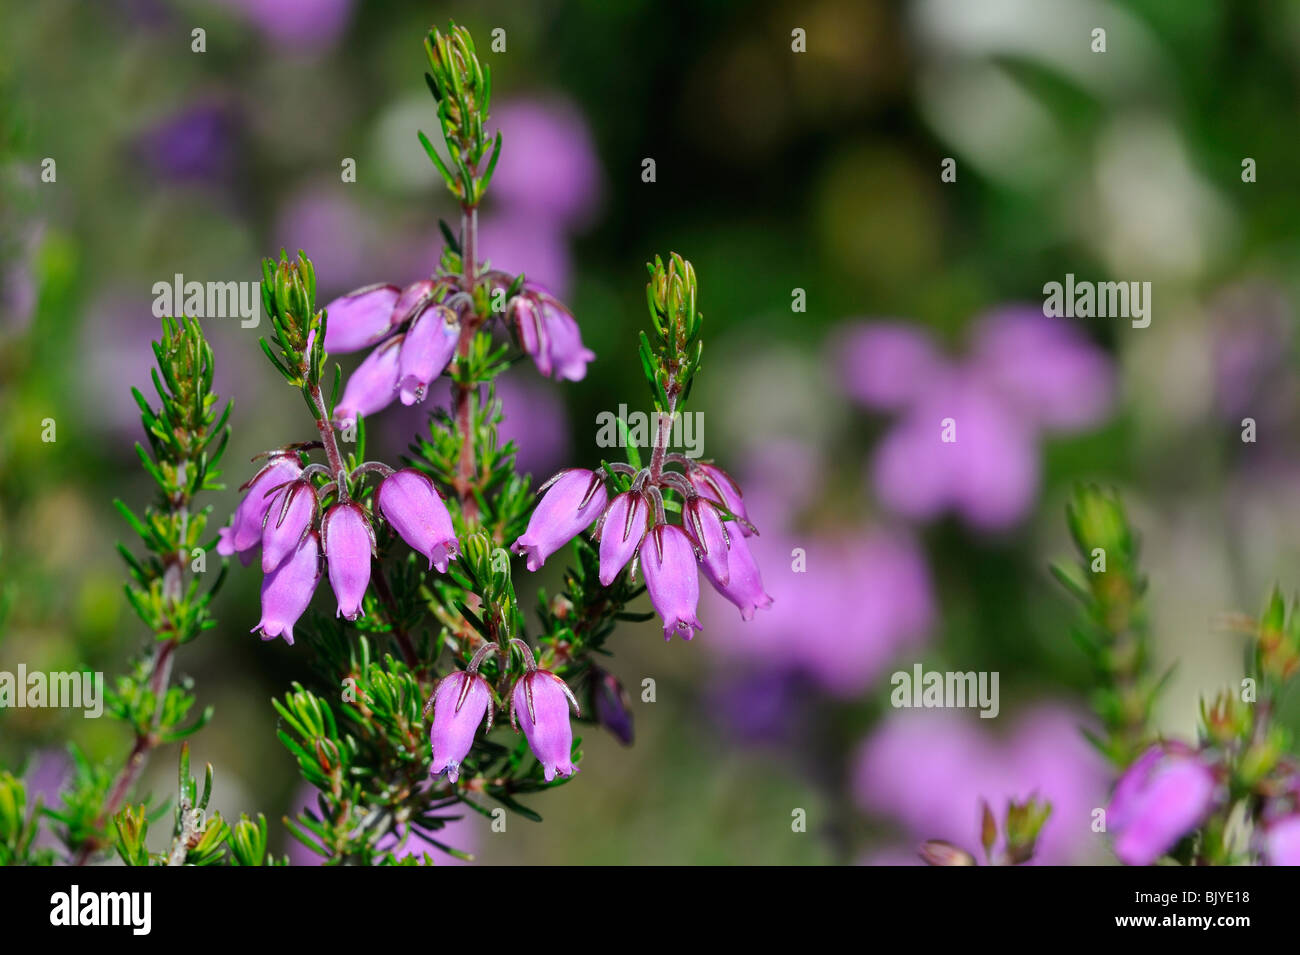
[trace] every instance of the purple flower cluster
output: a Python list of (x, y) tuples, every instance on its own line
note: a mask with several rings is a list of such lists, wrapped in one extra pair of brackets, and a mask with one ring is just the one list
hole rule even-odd
[(332, 301), (326, 307), (327, 321), (324, 348), (331, 353), (348, 353), (377, 345), (352, 375), (333, 414), (337, 426), (354, 424), (358, 415), (369, 416), (385, 408), (397, 397), (406, 406), (425, 400), (430, 383), (444, 371), (455, 353), (460, 335), (460, 323), (455, 313), (439, 301), (447, 293), (447, 284), (423, 279), (401, 289), (393, 285), (374, 285), (359, 289)]
[[(521, 640), (512, 640), (511, 644), (521, 650), (525, 660), (525, 672), (516, 681), (509, 695), (511, 724), (518, 733), (520, 726), (543, 771), (544, 779), (550, 783), (556, 776), (569, 777), (577, 771), (571, 760), (572, 730), (569, 719), (569, 707), (579, 714), (578, 704), (567, 684), (552, 672), (538, 667), (530, 649)], [(492, 690), (486, 679), (477, 672), (486, 655), (496, 650), (496, 644), (485, 644), (475, 655), (466, 670), (453, 673), (439, 681), (424, 711), (433, 710), (430, 732), (432, 756), (431, 775), (445, 774), (453, 783), (459, 778), (460, 766), (472, 747), (479, 723), (485, 723), (485, 732), (491, 731), (495, 709)]]
[[(714, 634), (709, 646), (725, 658), (728, 683), (740, 678), (759, 687), (772, 685), (774, 676), (801, 678), (781, 685), (795, 688), (810, 684), (839, 698), (852, 699), (867, 691), (896, 657), (920, 650), (939, 615), (933, 581), (921, 545), (905, 527), (838, 522), (822, 527), (807, 517), (821, 495), (820, 476), (827, 469), (816, 451), (800, 441), (780, 440), (763, 445), (750, 454), (739, 470), (746, 487), (745, 502), (751, 513), (763, 515), (763, 535), (746, 540), (751, 554), (765, 570), (764, 586), (774, 601), (771, 611), (742, 625), (722, 599), (705, 594), (702, 618)], [(727, 717), (742, 720), (748, 705), (743, 703)]]
[[(304, 613), (326, 568), (337, 603), (337, 614), (352, 621), (364, 613), (362, 606), (376, 545), (374, 517), (361, 502), (349, 499), (340, 488), (336, 501), (322, 512), (321, 492), (312, 479), (327, 470), (319, 464), (303, 468), (296, 453), (276, 452), (249, 482), (230, 526), (220, 529), (217, 551), (224, 556), (238, 555), (246, 566), (260, 545), (264, 577), (261, 590), (262, 617), (253, 629), (268, 640), (282, 635), (288, 644), (293, 644), (293, 626)], [(382, 465), (370, 465), (384, 474), (375, 496), (379, 512), (398, 535), (444, 573), (459, 549), (450, 515), (431, 479), (413, 468), (394, 471)]]
[[(1052, 804), (1053, 810), (1039, 837), (1033, 864), (1052, 865), (1085, 863), (1099, 845), (1088, 826), (1077, 823), (1104, 801), (1107, 767), (1079, 730), (1079, 713), (1056, 704), (1043, 704), (1027, 710), (1004, 738), (986, 731), (983, 720), (950, 710), (901, 710), (884, 721), (862, 745), (852, 777), (854, 798), (861, 809), (894, 819), (904, 827), (911, 841), (938, 838), (960, 845), (978, 845), (981, 800), (986, 798), (998, 816), (1006, 800), (1034, 793)], [(868, 861), (873, 864), (920, 863), (912, 850), (901, 854), (887, 852)]]
[[(371, 416), (398, 399), (407, 406), (425, 401), (430, 384), (448, 367), (459, 345), (462, 330), (456, 313), (449, 305), (466, 295), (462, 292), (450, 293), (449, 279), (424, 279), (401, 289), (394, 285), (380, 284), (363, 287), (331, 301), (325, 308), (328, 317), (324, 346), (329, 353), (345, 353), (374, 348), (350, 377), (334, 413), (334, 423), (340, 427), (354, 424), (358, 415)], [(506, 315), (524, 349), (544, 375), (564, 380), (581, 381), (595, 355), (582, 344), (578, 324), (568, 309), (538, 286), (527, 284), (510, 301)], [(503, 274), (487, 273), (494, 288), (507, 288), (511, 279)]]
[(1098, 425), (1109, 414), (1114, 388), (1114, 372), (1104, 352), (1068, 323), (1044, 317), (1039, 309), (1010, 307), (993, 313), (976, 324), (969, 356), (955, 361), (941, 354), (930, 337), (916, 326), (894, 322), (870, 322), (852, 327), (838, 344), (845, 386), (851, 397), (872, 410), (896, 413), (899, 418), (877, 446), (870, 475), (880, 501), (908, 519), (928, 520), (953, 510), (979, 530), (1004, 530), (1023, 518), (1036, 497), (1039, 479), (1038, 441), (1040, 433), (1077, 431)]
[[(594, 523), (599, 549), (599, 579), (606, 587), (632, 562), (634, 575), (638, 564), (654, 608), (663, 620), (666, 639), (677, 633), (689, 640), (702, 627), (697, 618), (700, 569), (717, 592), (736, 605), (745, 621), (772, 604), (746, 539), (756, 532), (747, 515), (740, 489), (727, 473), (715, 466), (670, 453), (665, 460), (681, 465), (682, 472), (614, 464), (613, 472), (632, 478), (630, 487), (609, 499), (605, 476), (582, 468), (562, 471), (541, 488), (543, 494), (524, 533), (511, 546), (516, 553), (525, 554), (529, 571), (539, 570), (548, 557)], [(671, 489), (683, 498), (681, 526), (668, 523), (662, 492)]]

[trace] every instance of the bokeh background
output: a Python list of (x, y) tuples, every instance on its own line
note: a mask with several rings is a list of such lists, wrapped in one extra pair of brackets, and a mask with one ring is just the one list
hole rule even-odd
[[(774, 609), (743, 625), (730, 605), (707, 599), (698, 638), (666, 645), (652, 625), (624, 627), (611, 668), (634, 693), (635, 746), (586, 726), (583, 770), (570, 785), (534, 798), (541, 826), (513, 816), (504, 835), (470, 819), (453, 841), (491, 863), (910, 863), (922, 837), (974, 844), (978, 802), (1039, 793), (1056, 803), (1040, 854), (1044, 862), (1107, 862), (1111, 855), (1087, 824), (1110, 781), (1082, 739), (1090, 676), (1068, 633), (1076, 611), (1046, 572), (1049, 561), (1070, 557), (1062, 503), (1075, 480), (1118, 485), (1142, 537), (1159, 666), (1178, 665), (1157, 720), (1171, 735), (1194, 731), (1197, 697), (1239, 679), (1242, 642), (1217, 623), (1225, 612), (1257, 612), (1270, 585), (1300, 580), (1300, 410), (1296, 350), (1300, 6), (1280, 0), (943, 0), (408, 2), (401, 0), (44, 0), (0, 13), (0, 256), (0, 581), (12, 599), (0, 668), (119, 670), (146, 637), (122, 595), (115, 496), (138, 506), (152, 493), (132, 450), (140, 429), (129, 386), (147, 387), (155, 281), (256, 281), (260, 256), (303, 247), (316, 262), (323, 298), (372, 282), (408, 283), (436, 266), (439, 219), (455, 212), (415, 136), (437, 128), (423, 78), (423, 32), (452, 18), (472, 28), (490, 68), (505, 153), (483, 214), (483, 255), (546, 283), (570, 303), (597, 358), (584, 382), (556, 386), (523, 361), (505, 376), (506, 428), (533, 473), (598, 461), (596, 414), (645, 406), (634, 341), (644, 323), (644, 261), (673, 249), (695, 262), (707, 328), (706, 365), (693, 402), (705, 417), (704, 449), (742, 481)], [(217, 767), (217, 809), (278, 819), (302, 799), (293, 761), (276, 741), (270, 698), (306, 674), (310, 649), (254, 639), (258, 575), (235, 567), (215, 611), (221, 626), (182, 651), (177, 665), (217, 713), (193, 753)], [(219, 391), (236, 399), (217, 523), (225, 521), (253, 453), (308, 435), (302, 407), (236, 319), (209, 319)], [(55, 710), (0, 711), (0, 759), (52, 793), (70, 737), (97, 759), (120, 762), (128, 743), (120, 726)], [(1000, 672), (1001, 714), (891, 709), (888, 676), (919, 661), (929, 668)], [(1153, 283), (1153, 321), (1041, 318), (1042, 286), (1066, 277)], [(375, 456), (397, 457), (422, 416), (392, 408), (371, 433)], [(956, 409), (964, 458), (936, 456), (937, 419)], [(157, 752), (146, 778), (157, 794), (171, 791), (176, 753)], [(39, 180), (44, 158), (57, 161), (57, 182)], [(357, 182), (340, 181), (343, 159), (356, 159)], [(657, 682), (656, 702), (639, 701), (645, 677)], [(506, 52), (489, 51), (495, 27), (506, 30)], [(57, 420), (57, 441), (41, 442), (44, 418)], [(194, 28), (206, 30), (206, 53), (190, 51)], [(1242, 418), (1256, 420), (1257, 441), (1242, 442)], [(793, 29), (806, 30), (806, 53), (791, 51)], [(1242, 182), (1245, 157), (1257, 161), (1257, 182)], [(806, 810), (808, 832), (792, 832), (794, 810)]]

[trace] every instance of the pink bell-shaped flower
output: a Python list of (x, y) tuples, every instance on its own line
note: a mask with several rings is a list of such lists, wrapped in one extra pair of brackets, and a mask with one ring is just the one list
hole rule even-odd
[(699, 594), (698, 573), (693, 545), (683, 530), (675, 525), (659, 524), (646, 533), (639, 550), (640, 566), (652, 604), (663, 620), (665, 638), (670, 639), (675, 632), (689, 640), (695, 630), (703, 629), (696, 616)]
[(338, 602), (337, 614), (353, 621), (363, 613), (362, 602), (370, 580), (371, 559), (375, 549), (373, 531), (362, 508), (354, 502), (341, 502), (333, 506), (326, 512), (322, 521), (322, 542), (327, 561), (330, 583)]
[(390, 318), (400, 290), (394, 285), (377, 284), (355, 290), (328, 303), (326, 307), (326, 331), (324, 345), (327, 352), (337, 354), (355, 352), (375, 344), (391, 331)]
[(604, 586), (609, 586), (632, 558), (646, 531), (649, 512), (647, 501), (642, 494), (629, 491), (616, 496), (607, 508), (601, 518), (599, 556), (599, 581)]
[(448, 510), (429, 477), (412, 467), (394, 472), (383, 479), (377, 493), (378, 505), (383, 516), (408, 545), (428, 558), (430, 567), (436, 566), (440, 572), (447, 572), (449, 561), (457, 556), (459, 546)]
[(262, 614), (258, 623), (252, 630), (261, 633), (265, 641), (282, 635), (287, 644), (293, 645), (293, 626), (305, 611), (321, 578), (320, 539), (315, 531), (309, 531), (302, 539), (294, 552), (273, 571), (264, 577), (261, 589)]
[(525, 533), (518, 538), (512, 546), (514, 553), (527, 554), (527, 569), (534, 572), (543, 566), (545, 559), (594, 522), (605, 509), (607, 494), (603, 481), (599, 475), (584, 469), (571, 469), (553, 478), (531, 516)]

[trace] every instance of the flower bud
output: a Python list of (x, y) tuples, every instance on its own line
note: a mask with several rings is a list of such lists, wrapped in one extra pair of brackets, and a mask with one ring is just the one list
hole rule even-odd
[(430, 772), (435, 776), (445, 771), (449, 780), (454, 783), (458, 779), (460, 765), (472, 747), (478, 726), (486, 718), (485, 733), (491, 729), (493, 714), (490, 689), (485, 679), (476, 672), (457, 671), (440, 680), (433, 697), (433, 717), (430, 730), (432, 761)]
[(399, 396), (403, 404), (408, 406), (424, 400), (429, 383), (443, 372), (456, 349), (461, 329), (453, 311), (441, 305), (430, 305), (416, 316), (405, 336), (399, 352), (398, 367)]
[(660, 524), (648, 531), (639, 548), (640, 564), (652, 604), (663, 620), (665, 638), (670, 639), (675, 631), (688, 640), (693, 636), (693, 630), (703, 629), (696, 616), (699, 594), (698, 574), (694, 549), (690, 540), (682, 529), (674, 525)]
[(641, 494), (628, 491), (616, 496), (601, 517), (599, 556), (599, 581), (604, 586), (609, 586), (633, 556), (646, 530), (649, 510), (645, 497)]
[(334, 410), (334, 424), (339, 427), (354, 425), (358, 415), (369, 416), (388, 406), (396, 396), (399, 367), (398, 363), (402, 336), (385, 342), (371, 352), (349, 379), (339, 402)]
[(603, 481), (597, 474), (585, 469), (571, 469), (560, 474), (545, 492), (531, 515), (526, 532), (516, 540), (511, 549), (518, 554), (527, 554), (527, 569), (535, 572), (543, 566), (545, 559), (594, 522), (606, 506), (607, 494)]
[(322, 521), (323, 548), (327, 559), (330, 583), (338, 602), (336, 614), (353, 621), (363, 613), (362, 602), (370, 580), (371, 560), (375, 546), (373, 531), (361, 507), (353, 502), (337, 503), (326, 512)]
[(774, 601), (764, 590), (758, 566), (747, 543), (744, 538), (738, 525), (734, 522), (728, 522), (726, 526), (730, 539), (730, 547), (727, 554), (728, 579), (725, 583), (715, 577), (711, 566), (706, 562), (704, 566), (705, 573), (715, 590), (738, 607), (743, 620), (751, 620), (756, 609), (768, 609)]
[(305, 611), (321, 578), (320, 539), (316, 531), (309, 531), (297, 546), (296, 550), (273, 571), (264, 577), (261, 588), (262, 616), (252, 632), (260, 631), (265, 641), (281, 635), (289, 645), (293, 645), (293, 626)]
[(1201, 823), (1214, 807), (1216, 784), (1213, 772), (1198, 754), (1186, 747), (1170, 745), (1154, 745), (1128, 768), (1118, 781), (1107, 812), (1107, 826), (1115, 836), (1115, 851), (1121, 862), (1130, 865), (1150, 865), (1172, 848), (1183, 836)]
[(692, 485), (701, 496), (719, 504), (732, 514), (742, 520), (741, 528), (744, 536), (751, 536), (754, 532), (746, 525), (749, 521), (742, 494), (738, 486), (725, 471), (711, 464), (699, 464), (689, 470), (688, 477)]
[(327, 319), (324, 345), (327, 352), (338, 354), (350, 353), (369, 347), (383, 338), (391, 330), (390, 318), (400, 290), (395, 285), (377, 284), (355, 290), (330, 302), (325, 308)]
[(926, 863), (932, 866), (974, 866), (978, 863), (970, 853), (952, 844), (941, 840), (930, 840), (921, 844), (919, 854)]
[(535, 669), (527, 671), (516, 683), (512, 694), (511, 717), (512, 726), (521, 727), (535, 756), (542, 765), (545, 781), (550, 782), (558, 775), (566, 777), (573, 775), (575, 768), (571, 762), (572, 733), (569, 717), (569, 705), (577, 714), (578, 705), (567, 685), (556, 675), (546, 670)]
[(272, 497), (272, 505), (265, 516), (262, 534), (262, 571), (269, 574), (294, 552), (312, 526), (317, 507), (317, 493), (310, 481), (298, 480), (282, 488)]
[(407, 544), (428, 558), (430, 567), (436, 566), (440, 572), (447, 572), (449, 561), (457, 556), (459, 548), (450, 514), (432, 482), (425, 474), (413, 468), (406, 468), (390, 474), (380, 483), (377, 494), (378, 505), (384, 517)]
[(719, 587), (724, 587), (730, 582), (729, 559), (729, 532), (740, 534), (735, 521), (725, 528), (718, 512), (706, 499), (695, 497), (686, 502), (684, 513), (684, 526), (698, 549), (701, 562), (710, 578)]
[(247, 485), (247, 492), (235, 510), (231, 526), (220, 529), (217, 550), (223, 557), (238, 553), (245, 566), (251, 561), (252, 550), (261, 540), (264, 520), (271, 505), (272, 489), (298, 478), (301, 472), (297, 456), (290, 454), (277, 454), (270, 459)]

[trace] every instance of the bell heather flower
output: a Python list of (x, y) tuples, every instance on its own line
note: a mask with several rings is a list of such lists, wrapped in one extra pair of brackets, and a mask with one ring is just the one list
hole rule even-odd
[(384, 343), (370, 353), (349, 379), (339, 402), (334, 411), (334, 424), (339, 427), (354, 425), (358, 415), (369, 416), (388, 406), (396, 395), (399, 370), (399, 357), (402, 335)]
[(430, 567), (436, 566), (440, 572), (447, 572), (449, 561), (458, 555), (458, 544), (450, 515), (432, 481), (423, 473), (413, 468), (407, 468), (392, 473), (383, 479), (378, 488), (377, 499), (381, 513), (403, 540), (415, 550), (428, 558)]
[(460, 327), (455, 315), (450, 309), (440, 305), (429, 305), (418, 314), (405, 335), (398, 357), (398, 381), (400, 398), (403, 404), (409, 406), (424, 399), (430, 382), (446, 368), (456, 348), (460, 333)]
[(390, 327), (398, 327), (413, 318), (429, 305), (432, 299), (435, 286), (433, 280), (424, 279), (412, 283), (405, 287), (395, 302), (390, 314), (389, 321)]
[(261, 540), (264, 519), (271, 505), (272, 489), (298, 478), (302, 471), (295, 454), (277, 454), (246, 484), (247, 492), (235, 510), (231, 526), (220, 529), (217, 550), (221, 556), (231, 556), (237, 553), (246, 566), (251, 559), (251, 551)]
[(320, 539), (315, 531), (309, 531), (301, 540), (293, 554), (263, 578), (261, 590), (262, 616), (252, 632), (260, 631), (265, 641), (281, 635), (289, 645), (293, 645), (293, 625), (305, 611), (321, 578)]
[[(550, 671), (537, 669), (529, 650), (526, 654), (527, 670), (515, 684), (512, 694), (510, 715), (512, 725), (517, 731), (521, 725), (532, 751), (543, 768), (544, 779), (550, 783), (557, 775), (569, 777), (576, 771), (571, 759), (572, 731), (569, 719), (569, 706), (579, 713), (577, 701), (564, 681)], [(511, 641), (522, 647), (522, 641)]]
[(645, 498), (642, 494), (629, 491), (616, 496), (600, 518), (599, 579), (602, 586), (609, 586), (631, 559), (646, 531), (649, 509)]
[(740, 531), (735, 521), (725, 528), (717, 510), (707, 500), (697, 497), (686, 501), (683, 525), (698, 549), (701, 563), (716, 586), (724, 587), (730, 582), (729, 559), (729, 535)]
[(272, 497), (272, 505), (265, 516), (262, 534), (262, 569), (264, 573), (270, 573), (295, 551), (305, 535), (311, 529), (317, 509), (318, 501), (316, 490), (310, 481), (297, 480), (281, 489)]
[(542, 304), (542, 320), (545, 333), (549, 341), (546, 360), (550, 370), (546, 374), (552, 374), (558, 380), (580, 381), (585, 377), (587, 364), (595, 359), (595, 354), (583, 345), (576, 319), (557, 302)]
[(476, 672), (485, 650), (495, 649), (490, 643), (478, 652), (467, 670), (454, 672), (441, 680), (425, 708), (425, 714), (432, 706), (433, 714), (430, 730), (432, 761), (430, 772), (435, 776), (445, 771), (449, 780), (454, 783), (459, 777), (460, 764), (471, 749), (478, 726), (486, 718), (485, 732), (491, 730), (494, 710), (491, 691), (486, 680)]
[(572, 314), (558, 301), (535, 285), (525, 285), (525, 291), (513, 299), (511, 305), (511, 317), (516, 325), (521, 346), (533, 359), (539, 371), (558, 380), (580, 381), (585, 377), (586, 367), (596, 356), (582, 344), (579, 326)]
[(688, 469), (688, 479), (701, 496), (723, 506), (730, 513), (741, 519), (743, 536), (751, 536), (753, 532), (739, 486), (725, 471), (711, 464), (697, 464)]
[(390, 319), (400, 291), (395, 285), (376, 284), (357, 289), (332, 301), (326, 306), (327, 324), (324, 344), (327, 352), (339, 354), (354, 352), (375, 344), (391, 331)]
[(525, 533), (516, 540), (511, 549), (518, 554), (527, 554), (527, 567), (531, 572), (540, 569), (548, 557), (597, 519), (604, 510), (607, 500), (607, 494), (602, 478), (588, 469), (570, 469), (553, 478), (531, 516)]
[(1196, 753), (1186, 746), (1154, 745), (1128, 768), (1118, 781), (1107, 812), (1108, 827), (1115, 835), (1115, 851), (1121, 862), (1130, 865), (1150, 865), (1167, 852), (1187, 833), (1199, 825), (1214, 807), (1216, 783), (1213, 771)]
[(540, 308), (534, 299), (526, 295), (518, 295), (509, 304), (509, 317), (516, 327), (521, 346), (527, 354), (535, 357), (544, 353), (540, 317)]
[(353, 502), (335, 504), (326, 512), (322, 521), (323, 548), (327, 559), (330, 583), (338, 602), (336, 614), (353, 621), (363, 613), (362, 602), (370, 579), (371, 559), (375, 546), (373, 531), (361, 507)]
[(704, 572), (715, 589), (739, 608), (742, 619), (747, 621), (753, 618), (756, 609), (768, 609), (772, 604), (772, 598), (765, 592), (757, 564), (748, 545), (735, 522), (728, 522), (725, 526), (730, 535), (731, 546), (726, 555), (728, 576), (724, 579), (717, 577), (710, 561), (703, 561)]
[(670, 640), (675, 631), (688, 640), (693, 636), (693, 630), (703, 629), (696, 616), (699, 593), (698, 573), (693, 545), (683, 530), (675, 525), (659, 524), (646, 533), (639, 550), (641, 568), (653, 606), (663, 619), (665, 638)]

